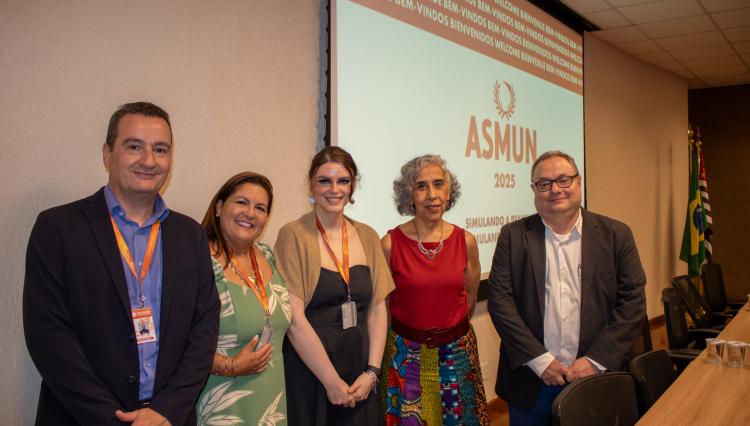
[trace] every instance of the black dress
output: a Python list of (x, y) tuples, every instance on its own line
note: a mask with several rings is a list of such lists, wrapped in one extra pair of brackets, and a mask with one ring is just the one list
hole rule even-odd
[[(320, 277), (312, 298), (305, 310), (306, 317), (318, 335), (330, 360), (342, 380), (351, 385), (367, 367), (369, 351), (369, 339), (367, 329), (367, 316), (372, 294), (372, 286), (369, 267), (365, 265), (356, 265), (350, 268), (350, 281), (351, 297), (357, 306), (357, 326), (343, 330), (342, 325), (341, 305), (347, 300), (346, 284), (337, 272), (321, 268)], [(365, 401), (358, 402), (354, 408), (349, 408), (330, 404), (324, 387), (307, 367), (286, 338), (283, 346), (287, 394), (288, 424), (293, 426), (366, 425), (382, 425), (383, 417), (374, 390)]]

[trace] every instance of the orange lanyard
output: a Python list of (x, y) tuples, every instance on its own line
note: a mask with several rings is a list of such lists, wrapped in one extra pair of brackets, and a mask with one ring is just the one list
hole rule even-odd
[(139, 298), (142, 307), (145, 299), (142, 293), (141, 283), (147, 274), (152, 262), (160, 226), (160, 221), (156, 221), (152, 226), (147, 244), (146, 252), (140, 274), (138, 274), (134, 260), (130, 251), (119, 229), (112, 216), (110, 215), (111, 222), (115, 235), (118, 247), (121, 255), (139, 284)]
[(253, 292), (261, 304), (266, 317), (270, 317), (269, 303), (262, 275), (256, 256), (255, 251), (251, 245), (250, 252), (251, 250), (251, 262), (254, 274), (254, 280), (240, 269), (239, 264), (230, 261), (230, 264), (233, 268), (233, 270), (241, 279)]
[(349, 255), (348, 236), (346, 224), (346, 220), (344, 217), (342, 224), (342, 246), (343, 268), (331, 247), (325, 231), (316, 215), (316, 224), (317, 228), (321, 234), (325, 245), (340, 274), (347, 286), (347, 291), (349, 284)]

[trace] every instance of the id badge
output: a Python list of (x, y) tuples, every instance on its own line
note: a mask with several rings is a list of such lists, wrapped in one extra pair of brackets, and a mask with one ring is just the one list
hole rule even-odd
[(269, 344), (274, 334), (274, 331), (271, 325), (270, 321), (266, 321), (257, 345), (255, 349), (256, 351), (260, 349), (266, 345)]
[(357, 315), (356, 302), (349, 300), (341, 305), (342, 313), (342, 329), (346, 329), (357, 326)]
[(131, 310), (137, 344), (142, 344), (150, 342), (154, 342), (157, 340), (155, 327), (151, 309), (150, 307), (145, 307)]

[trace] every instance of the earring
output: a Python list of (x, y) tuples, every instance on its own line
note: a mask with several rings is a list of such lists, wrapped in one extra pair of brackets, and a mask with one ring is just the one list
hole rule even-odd
[(311, 194), (308, 198), (308, 202), (309, 204), (313, 204), (315, 203), (315, 199)]

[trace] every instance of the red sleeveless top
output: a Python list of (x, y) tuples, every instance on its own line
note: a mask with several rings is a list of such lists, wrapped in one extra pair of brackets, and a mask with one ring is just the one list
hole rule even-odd
[[(393, 317), (410, 327), (421, 330), (427, 330), (433, 328), (449, 328), (455, 325), (466, 316), (468, 310), (464, 271), (468, 260), (464, 230), (454, 225), (454, 231), (443, 241), (444, 247), (432, 260), (420, 252), (416, 241), (409, 238), (397, 227), (389, 231), (391, 243), (390, 265), (396, 288), (390, 295), (390, 312)], [(425, 249), (435, 249), (439, 243), (424, 243)]]

